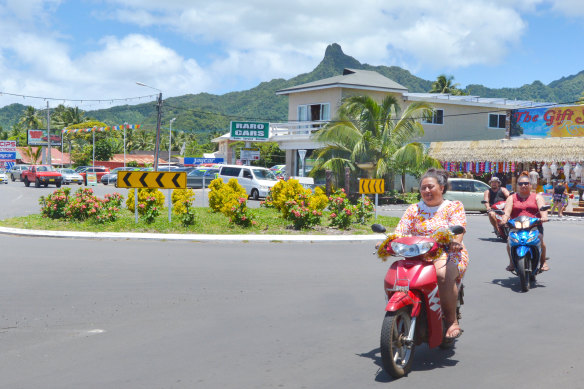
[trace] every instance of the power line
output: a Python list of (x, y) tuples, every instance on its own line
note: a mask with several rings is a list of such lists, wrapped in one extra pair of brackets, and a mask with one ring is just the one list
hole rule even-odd
[(132, 97), (124, 98), (118, 98), (96, 99), (80, 99), (62, 98), (48, 97), (27, 95), (12, 93), (8, 92), (0, 91), (0, 96), (5, 95), (9, 96), (26, 98), (37, 99), (41, 99), (47, 101), (80, 102), (109, 102), (120, 101), (139, 100), (139, 99), (156, 97), (158, 95), (148, 95)]

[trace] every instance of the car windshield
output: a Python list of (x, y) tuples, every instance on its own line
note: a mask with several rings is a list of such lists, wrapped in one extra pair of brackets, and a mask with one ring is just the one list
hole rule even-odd
[(61, 169), (60, 172), (66, 174), (75, 174), (76, 172), (72, 169)]
[(203, 176), (205, 174), (206, 170), (204, 169), (195, 169), (197, 170), (193, 170), (188, 173), (189, 176), (197, 176), (195, 177)]
[(266, 169), (252, 169), (254, 175), (257, 179), (277, 181), (277, 179), (274, 174), (270, 171)]
[(56, 171), (55, 170), (52, 166), (39, 166), (37, 169), (37, 171), (42, 172)]

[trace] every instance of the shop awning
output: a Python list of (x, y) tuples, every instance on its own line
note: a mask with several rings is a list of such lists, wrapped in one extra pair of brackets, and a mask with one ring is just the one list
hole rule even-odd
[(439, 142), (431, 142), (429, 149), (429, 155), (443, 162), (519, 162), (562, 162), (567, 161), (576, 162), (584, 160), (584, 137), (572, 138), (559, 138), (526, 139), (465, 141)]

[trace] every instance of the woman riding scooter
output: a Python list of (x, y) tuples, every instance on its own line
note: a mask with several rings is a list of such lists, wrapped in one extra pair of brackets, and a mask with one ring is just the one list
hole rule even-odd
[[(502, 219), (502, 223), (507, 223), (508, 219), (513, 219), (523, 215), (540, 218), (542, 223), (548, 221), (547, 211), (540, 211), (541, 208), (545, 206), (545, 201), (541, 195), (531, 192), (531, 186), (528, 174), (527, 172), (522, 172), (517, 181), (517, 193), (510, 196), (507, 199)], [(539, 233), (539, 237), (541, 241), (541, 271), (546, 271), (550, 269), (547, 264), (546, 251), (546, 247), (543, 240), (543, 227), (540, 223), (538, 227)], [(510, 260), (509, 266), (505, 269), (511, 272), (515, 270), (511, 260), (510, 247), (508, 244), (507, 249)]]
[(501, 232), (498, 223), (499, 223), (497, 218), (495, 212), (492, 212), (492, 206), (498, 203), (506, 201), (510, 194), (508, 190), (501, 186), (501, 182), (499, 178), (495, 176), (493, 176), (488, 184), (492, 187), (484, 192), (484, 198), (485, 204), (488, 214), (489, 219), (494, 229), (495, 234), (499, 237), (501, 237)]

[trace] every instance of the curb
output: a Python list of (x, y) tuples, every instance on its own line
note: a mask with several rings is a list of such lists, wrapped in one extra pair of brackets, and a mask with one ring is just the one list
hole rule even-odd
[(367, 235), (221, 235), (199, 234), (171, 234), (137, 233), (95, 232), (55, 231), (18, 229), (16, 228), (0, 227), (0, 234), (16, 236), (27, 236), (57, 238), (94, 239), (131, 240), (185, 241), (200, 242), (309, 242), (313, 243), (320, 242), (336, 242), (340, 241), (347, 242), (377, 241), (384, 238), (383, 234)]

